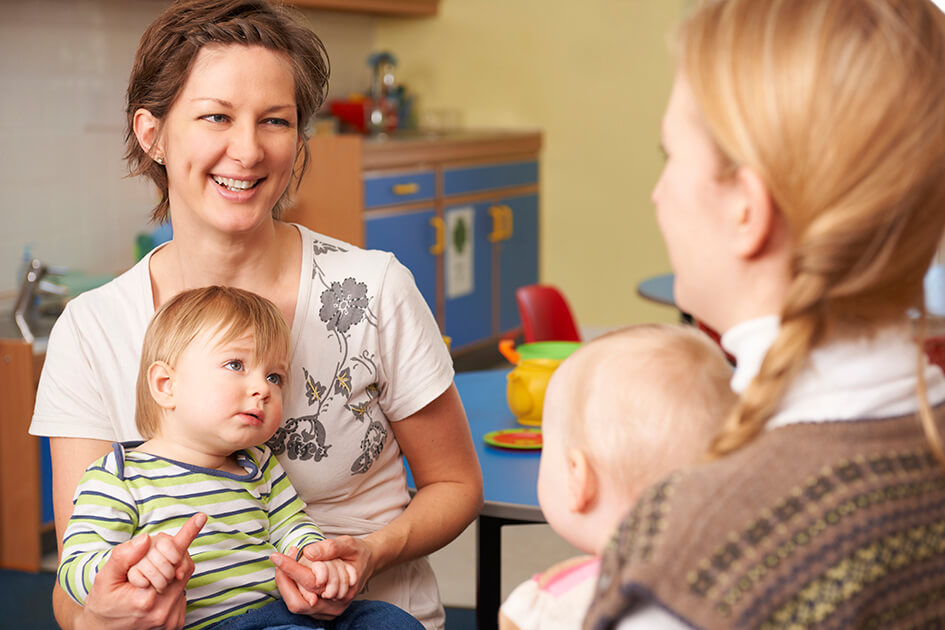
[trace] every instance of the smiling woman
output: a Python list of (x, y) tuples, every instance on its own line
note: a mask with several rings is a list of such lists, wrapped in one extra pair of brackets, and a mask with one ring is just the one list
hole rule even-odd
[[(465, 415), (452, 381), (452, 363), (434, 320), (409, 273), (391, 254), (367, 251), (277, 219), (292, 190), (292, 181), (306, 166), (305, 125), (321, 104), (327, 89), (328, 62), (320, 40), (283, 7), (260, 0), (180, 0), (172, 4), (142, 35), (127, 92), (127, 156), (131, 172), (152, 179), (161, 195), (152, 217), (172, 222), (174, 237), (111, 283), (71, 301), (52, 332), (30, 432), (51, 437), (54, 511), (60, 548), (77, 484), (87, 464), (111, 451), (110, 442), (142, 439), (135, 425), (135, 379), (145, 329), (155, 310), (185, 290), (212, 285), (232, 286), (259, 294), (278, 306), (292, 332), (282, 422), (267, 443), (328, 539), (303, 550), (309, 560), (342, 559), (357, 569), (358, 581), (343, 599), (318, 599), (312, 572), (291, 558), (279, 555), (275, 581), (290, 610), (326, 620), (343, 612), (356, 592), (393, 603), (417, 617), (428, 629), (442, 628), (444, 617), (433, 574), (424, 556), (454, 539), (477, 515), (482, 499), (481, 478)], [(184, 618), (184, 591), (192, 562), (160, 593), (143, 592), (127, 581), (126, 572), (149, 546), (118, 545), (103, 564), (81, 610), (58, 589), (53, 593), (57, 619), (63, 627), (125, 628), (179, 626)], [(406, 489), (405, 455), (418, 489), (412, 500)]]

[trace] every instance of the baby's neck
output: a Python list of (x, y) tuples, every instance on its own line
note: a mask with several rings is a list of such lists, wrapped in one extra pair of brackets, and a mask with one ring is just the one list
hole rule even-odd
[(156, 436), (137, 447), (136, 450), (187, 464), (193, 466), (237, 474), (244, 474), (244, 469), (237, 463), (236, 454), (222, 455), (207, 453), (188, 447), (179, 443), (167, 440), (159, 436)]

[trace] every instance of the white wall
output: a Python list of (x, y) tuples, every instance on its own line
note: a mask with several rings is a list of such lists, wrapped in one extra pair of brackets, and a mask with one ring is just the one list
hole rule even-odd
[[(136, 232), (153, 229), (146, 220), (156, 196), (144, 181), (126, 179), (123, 155), (124, 94), (138, 39), (145, 28), (168, 3), (161, 0), (0, 0), (0, 223), (0, 297), (10, 297), (20, 280), (17, 276), (24, 245), (47, 262), (95, 273), (117, 273), (133, 264), (133, 243)], [(342, 95), (368, 86), (369, 76), (366, 60), (373, 44), (374, 17), (307, 11), (305, 15), (325, 41), (333, 65), (332, 94)]]

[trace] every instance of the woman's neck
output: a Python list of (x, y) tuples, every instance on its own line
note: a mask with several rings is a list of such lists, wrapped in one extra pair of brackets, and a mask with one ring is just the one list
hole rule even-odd
[(252, 232), (238, 235), (220, 234), (197, 234), (192, 230), (175, 228), (174, 239), (151, 256), (150, 268), (155, 309), (181, 291), (205, 286), (218, 285), (238, 287), (266, 297), (278, 305), (290, 324), (294, 311), (301, 260), (301, 240), (295, 227), (278, 221), (272, 221)]

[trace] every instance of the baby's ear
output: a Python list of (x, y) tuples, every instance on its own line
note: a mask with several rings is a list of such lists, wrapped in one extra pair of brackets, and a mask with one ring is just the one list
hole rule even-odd
[(573, 448), (568, 451), (567, 457), (568, 475), (568, 507), (570, 511), (581, 514), (589, 511), (594, 504), (598, 494), (598, 480), (596, 472), (586, 453), (582, 449)]
[(175, 405), (173, 394), (174, 370), (165, 361), (156, 361), (148, 368), (148, 383), (151, 395), (157, 405), (165, 409), (174, 409)]

